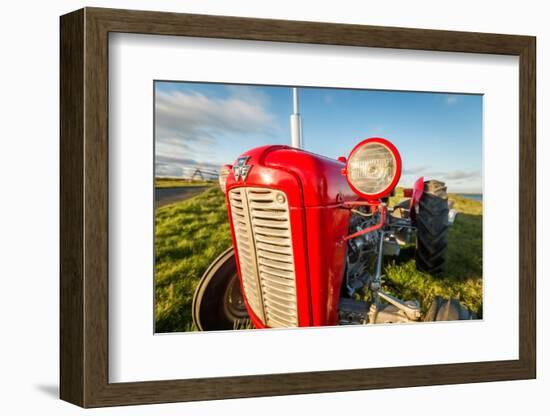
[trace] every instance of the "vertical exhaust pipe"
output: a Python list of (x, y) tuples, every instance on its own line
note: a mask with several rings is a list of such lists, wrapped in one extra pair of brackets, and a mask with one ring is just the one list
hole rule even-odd
[(291, 143), (292, 147), (298, 148), (302, 148), (302, 127), (301, 118), (299, 112), (299, 103), (298, 88), (292, 88), (293, 92), (293, 113), (290, 117), (291, 135)]

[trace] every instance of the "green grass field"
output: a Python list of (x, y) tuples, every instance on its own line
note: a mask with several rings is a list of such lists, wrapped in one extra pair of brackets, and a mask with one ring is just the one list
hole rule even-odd
[[(218, 255), (231, 245), (231, 239), (224, 196), (217, 186), (212, 188), (190, 199), (163, 207), (156, 210), (156, 253), (155, 298), (156, 332), (177, 332), (194, 330), (191, 315), (191, 304), (195, 288), (205, 270)], [(457, 298), (481, 317), (482, 313), (482, 203), (470, 200), (454, 194), (449, 195), (455, 202), (454, 207), (459, 213), (449, 233), (449, 260), (447, 270), (444, 275), (437, 278), (416, 270), (413, 245), (403, 248), (398, 258), (385, 257), (384, 265), (384, 289), (403, 299), (418, 299), (425, 310), (436, 295)], [(398, 190), (396, 197), (392, 198), (392, 204), (400, 199), (402, 190)]]
[(218, 187), (213, 187), (190, 199), (163, 207), (156, 210), (155, 227), (155, 298), (156, 332), (178, 332), (192, 329), (191, 306), (194, 290), (204, 271), (217, 256), (231, 245), (231, 238), (224, 196)]
[[(385, 257), (384, 278), (383, 286), (389, 292), (403, 299), (416, 299), (420, 302), (424, 311), (429, 307), (434, 297), (439, 295), (446, 298), (455, 297), (469, 309), (482, 318), (482, 202), (475, 201), (450, 193), (448, 198), (454, 201), (454, 209), (459, 211), (454, 223), (449, 230), (448, 262), (446, 270), (442, 275), (435, 277), (416, 270), (414, 256), (414, 243), (401, 249), (401, 255), (397, 258)], [(390, 203), (401, 200), (402, 190), (400, 189)]]

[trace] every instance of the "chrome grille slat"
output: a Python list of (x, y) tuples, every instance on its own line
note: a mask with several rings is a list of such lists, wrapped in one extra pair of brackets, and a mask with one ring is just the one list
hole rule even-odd
[(291, 264), (286, 263), (277, 261), (269, 258), (262, 257), (258, 259), (259, 264), (264, 265), (271, 267), (275, 269), (280, 269), (286, 271), (293, 271), (293, 265)]
[(292, 255), (292, 248), (287, 246), (276, 245), (268, 244), (265, 243), (261, 240), (257, 238), (258, 244), (257, 242), (257, 246), (260, 250), (265, 251), (277, 253), (281, 253), (285, 255)]
[(256, 234), (267, 236), (280, 237), (284, 238), (287, 242), (286, 238), (291, 236), (288, 230), (289, 229), (282, 229), (266, 228), (259, 226), (255, 227)]
[(291, 259), (289, 259), (289, 256), (284, 254), (280, 254), (275, 252), (259, 249), (258, 252), (258, 256), (263, 258), (277, 261), (281, 263), (287, 264), (291, 267), (294, 267), (291, 263)]
[(269, 193), (259, 193), (249, 192), (248, 195), (248, 199), (252, 202), (256, 202), (256, 203), (264, 201), (270, 202), (272, 199), (272, 195)]
[(254, 218), (252, 221), (255, 227), (256, 226), (261, 226), (271, 228), (288, 230), (289, 226), (289, 225), (287, 221), (279, 221)]
[(278, 304), (272, 300), (268, 301), (270, 302), (265, 302), (265, 306), (268, 310), (267, 315), (268, 321), (271, 316), (276, 318), (278, 317), (282, 319), (290, 321), (296, 318), (295, 313), (289, 314), (288, 311), (288, 306)]
[(295, 326), (292, 322), (286, 321), (282, 319), (279, 318), (281, 317), (271, 316), (270, 314), (270, 321), (272, 322), (272, 326), (275, 327), (290, 327)]
[(292, 299), (294, 297), (294, 293), (291, 288), (287, 288), (279, 286), (268, 284), (269, 288), (274, 292), (276, 296), (281, 297), (288, 300)]
[(276, 276), (277, 277), (289, 279), (293, 279), (294, 277), (293, 272), (286, 271), (272, 268), (268, 266), (262, 265), (261, 264), (260, 269), (261, 271), (268, 274), (272, 274)]
[(247, 260), (253, 261), (253, 256), (251, 252), (249, 251), (244, 250), (242, 246), (240, 248), (240, 255), (244, 257), (246, 257)]
[(285, 212), (285, 210), (281, 210), (279, 209), (280, 205), (276, 203), (261, 201), (263, 202), (255, 201), (250, 201), (250, 205), (252, 209), (257, 210), (274, 210), (278, 211)]
[(259, 218), (257, 219), (278, 220), (282, 220), (286, 221), (287, 212), (284, 212), (272, 210), (261, 210), (253, 209), (252, 212), (252, 216), (254, 219)]
[(270, 327), (289, 327), (298, 325), (294, 260), (290, 228), (290, 219), (287, 198), (283, 192), (266, 188), (243, 187), (230, 190), (228, 197), (231, 209), (233, 226), (245, 294), (252, 310), (264, 324)]
[(289, 292), (294, 289), (294, 285), (287, 283), (271, 279), (265, 278), (263, 279), (264, 286), (268, 286), (277, 290), (283, 290), (285, 289), (289, 291)]
[(274, 298), (278, 299), (286, 304), (291, 303), (294, 301), (294, 297), (292, 293), (286, 293), (282, 291), (275, 287), (270, 287), (271, 292)]
[(269, 245), (280, 247), (291, 247), (289, 246), (288, 245), (288, 240), (284, 238), (272, 237), (256, 233), (256, 240), (264, 244)]
[(272, 282), (279, 285), (286, 286), (290, 288), (294, 287), (294, 283), (292, 279), (288, 279), (284, 277), (278, 276), (274, 274), (268, 273), (263, 272), (262, 274), (263, 280), (265, 280), (267, 284), (271, 282)]

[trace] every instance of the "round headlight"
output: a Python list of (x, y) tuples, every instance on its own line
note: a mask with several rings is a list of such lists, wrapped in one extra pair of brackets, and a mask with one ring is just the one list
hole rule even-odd
[(221, 189), (225, 194), (226, 188), (226, 184), (227, 178), (229, 174), (231, 171), (231, 166), (229, 165), (222, 165), (220, 169), (219, 176), (218, 175), (219, 184)]
[(379, 198), (386, 196), (394, 189), (398, 182), (401, 174), (401, 161), (399, 153), (393, 144), (386, 140), (381, 138), (370, 138), (361, 142), (353, 149), (348, 158), (345, 172), (348, 182), (353, 190), (361, 196), (368, 199)]

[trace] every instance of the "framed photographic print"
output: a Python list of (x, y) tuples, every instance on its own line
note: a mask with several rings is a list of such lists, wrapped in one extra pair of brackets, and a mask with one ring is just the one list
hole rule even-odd
[(105, 9), (86, 8), (61, 17), (61, 399), (89, 407), (523, 379), (536, 377), (535, 277), (535, 37)]

